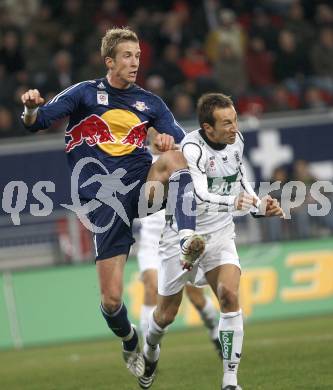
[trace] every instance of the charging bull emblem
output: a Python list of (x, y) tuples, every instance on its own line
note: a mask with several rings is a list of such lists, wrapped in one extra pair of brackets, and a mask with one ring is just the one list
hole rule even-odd
[(84, 141), (90, 146), (104, 143), (115, 142), (115, 139), (111, 133), (108, 124), (102, 119), (94, 114), (84, 119), (78, 124), (73, 127), (73, 128), (66, 132), (66, 137), (70, 137), (70, 138), (66, 145), (65, 152), (68, 153), (76, 147), (83, 144)]
[(145, 140), (147, 136), (147, 128), (146, 126), (148, 122), (146, 121), (141, 123), (140, 123), (132, 127), (128, 133), (121, 141), (122, 144), (127, 144), (134, 145), (140, 148), (142, 148), (144, 145)]

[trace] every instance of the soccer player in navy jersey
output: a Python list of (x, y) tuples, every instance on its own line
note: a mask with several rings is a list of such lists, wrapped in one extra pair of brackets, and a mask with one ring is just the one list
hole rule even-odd
[[(195, 209), (192, 179), (183, 155), (174, 146), (184, 138), (184, 132), (162, 100), (158, 97), (136, 85), (135, 83), (140, 61), (140, 47), (137, 35), (128, 28), (114, 28), (107, 31), (102, 40), (101, 53), (107, 68), (107, 74), (104, 78), (81, 82), (66, 89), (45, 104), (38, 90), (32, 89), (22, 95), (24, 110), (22, 118), (24, 124), (31, 132), (48, 128), (55, 120), (69, 116), (69, 121), (65, 135), (66, 146), (65, 150), (69, 164), (74, 173), (77, 166), (87, 162), (78, 177), (78, 193), (80, 200), (88, 205), (94, 203), (87, 215), (92, 226), (103, 227), (111, 225), (110, 229), (102, 229), (94, 235), (96, 254), (96, 264), (100, 287), (101, 299), (101, 312), (109, 327), (115, 335), (122, 339), (123, 347), (123, 356), (129, 371), (137, 377), (144, 376), (145, 362), (139, 347), (137, 332), (128, 319), (126, 307), (122, 300), (124, 268), (130, 248), (134, 240), (132, 234), (132, 220), (141, 214), (138, 205), (142, 197), (142, 187), (147, 195), (147, 201), (154, 202), (154, 194), (158, 189), (146, 184), (150, 182), (163, 183), (165, 196), (174, 201), (174, 214), (177, 221), (182, 255), (181, 260), (184, 268), (190, 269), (204, 249), (204, 240), (199, 236), (194, 234), (195, 226), (195, 213), (187, 212)], [(159, 133), (155, 140), (155, 145), (159, 151), (163, 152), (160, 158), (152, 165), (152, 157), (143, 144), (149, 127), (154, 127)]]

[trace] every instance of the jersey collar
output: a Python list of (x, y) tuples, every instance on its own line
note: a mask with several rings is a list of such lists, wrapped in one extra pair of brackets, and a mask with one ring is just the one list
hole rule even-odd
[(106, 77), (102, 79), (102, 81), (105, 85), (108, 90), (119, 93), (123, 93), (131, 91), (136, 88), (136, 84), (134, 82), (129, 88), (123, 89), (116, 88), (110, 85)]
[(227, 144), (217, 143), (213, 142), (210, 140), (208, 138), (202, 128), (201, 130), (200, 128), (199, 133), (200, 135), (204, 140), (212, 149), (217, 150), (222, 150), (226, 148)]

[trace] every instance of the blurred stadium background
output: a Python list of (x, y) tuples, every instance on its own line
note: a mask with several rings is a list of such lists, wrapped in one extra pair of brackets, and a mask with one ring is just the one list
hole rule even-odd
[[(30, 87), (38, 88), (47, 99), (75, 82), (101, 77), (105, 72), (99, 53), (100, 38), (108, 27), (129, 25), (137, 31), (141, 39), (142, 59), (138, 84), (164, 98), (187, 132), (196, 129), (195, 101), (203, 92), (222, 91), (231, 95), (240, 114), (240, 126), (245, 138), (245, 161), (249, 177), (257, 189), (260, 182), (299, 180), (305, 184), (306, 198), (302, 205), (290, 202), (291, 220), (255, 220), (249, 217), (237, 220), (238, 242), (243, 266), (242, 303), (249, 325), (245, 345), (245, 358), (240, 369), (245, 389), (332, 389), (333, 339), (333, 209), (325, 216), (310, 217), (307, 206), (315, 202), (308, 191), (315, 181), (324, 180), (333, 184), (333, 2), (317, 0), (276, 0), (254, 1), (180, 0), (159, 2), (127, 0), (84, 1), (80, 0), (1, 0), (0, 5), (0, 186), (3, 196), (0, 211), (0, 350), (2, 389), (133, 389), (134, 384), (118, 361), (119, 350), (117, 343), (93, 343), (87, 341), (110, 336), (98, 312), (98, 289), (94, 270), (91, 237), (72, 213), (61, 207), (61, 203), (70, 203), (70, 179), (65, 159), (63, 135), (65, 122), (58, 122), (49, 131), (30, 136), (20, 125), (21, 93)], [(154, 389), (184, 388), (209, 389), (218, 388), (220, 369), (202, 330), (190, 328), (201, 324), (194, 310), (186, 300), (174, 328), (183, 333), (171, 333), (167, 338), (161, 370), (162, 379)], [(134, 320), (138, 322), (142, 291), (135, 260), (136, 250), (134, 245), (127, 268), (125, 297)], [(49, 215), (38, 214), (37, 181), (54, 181), (56, 190), (48, 193), (55, 210)], [(3, 201), (11, 181), (17, 181), (17, 197), (26, 197), (25, 207), (11, 214)], [(213, 378), (209, 385), (201, 381), (200, 355), (204, 363), (201, 369)], [(180, 338), (186, 343), (183, 354), (178, 347)], [(60, 345), (39, 349), (35, 347), (49, 344)], [(273, 194), (283, 202), (281, 190)], [(333, 192), (326, 192), (326, 196), (332, 202)], [(20, 352), (7, 350), (34, 347)], [(114, 382), (104, 381), (106, 372)], [(135, 226), (136, 235), (140, 228), (139, 221)], [(81, 343), (62, 345), (73, 341)]]

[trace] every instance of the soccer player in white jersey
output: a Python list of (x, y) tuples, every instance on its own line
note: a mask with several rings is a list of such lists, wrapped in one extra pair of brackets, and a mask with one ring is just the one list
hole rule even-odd
[[(144, 297), (140, 315), (140, 327), (142, 338), (145, 339), (147, 335), (149, 316), (154, 309), (157, 303), (157, 290), (158, 268), (160, 263), (159, 258), (159, 242), (161, 237), (161, 233), (165, 224), (165, 210), (161, 211), (141, 219), (141, 226), (139, 243), (137, 256), (141, 278), (144, 286)], [(218, 313), (211, 299), (205, 295), (203, 290), (188, 283), (185, 287), (186, 293), (190, 301), (195, 307), (208, 331), (211, 340), (217, 351), (219, 357), (222, 358), (222, 352), (221, 345), (218, 338)]]
[(246, 179), (242, 163), (242, 158), (244, 145), (242, 135), (238, 132), (237, 114), (231, 99), (221, 93), (204, 94), (198, 101), (198, 117), (201, 128), (187, 135), (182, 142), (182, 149), (192, 176), (197, 200), (197, 232), (206, 239), (206, 249), (193, 266), (186, 269), (180, 260), (180, 252), (177, 243), (177, 231), (173, 217), (165, 226), (160, 247), (161, 263), (158, 280), (158, 303), (149, 320), (148, 332), (144, 346), (144, 356), (146, 364), (145, 373), (139, 380), (140, 388), (149, 388), (153, 383), (160, 352), (160, 343), (168, 325), (172, 323), (180, 305), (185, 284), (189, 281), (197, 285), (208, 283), (218, 299), (220, 306), (219, 335), (223, 353), (223, 372), (222, 390), (240, 390), (237, 380), (237, 372), (241, 357), (243, 338), (243, 320), (238, 298), (241, 268), (234, 240), (235, 236), (233, 217), (233, 212), (250, 212), (255, 216), (261, 215), (266, 217), (275, 216), (283, 217), (284, 213), (277, 200), (269, 196), (259, 199)]

